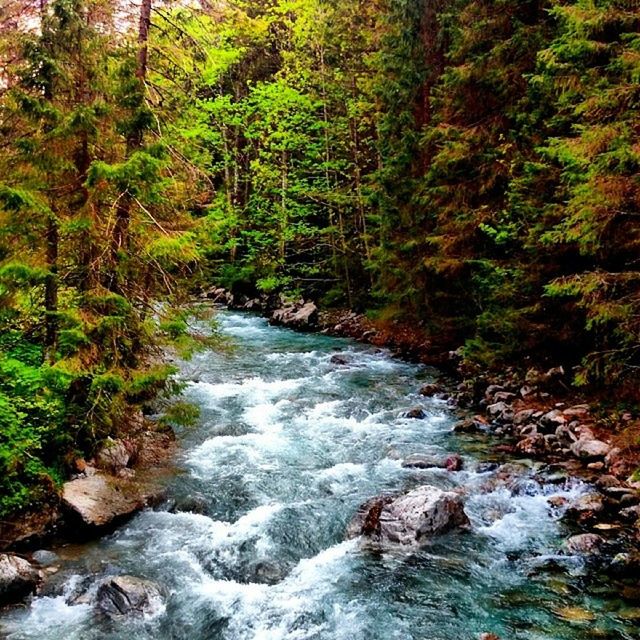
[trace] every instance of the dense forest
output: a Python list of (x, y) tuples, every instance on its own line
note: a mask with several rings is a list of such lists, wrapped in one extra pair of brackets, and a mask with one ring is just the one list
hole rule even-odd
[(68, 473), (73, 458), (91, 452), (132, 410), (170, 387), (172, 369), (158, 362), (157, 349), (168, 342), (188, 349), (186, 304), (191, 296), (215, 284), (248, 296), (263, 294), (316, 300), (322, 307), (353, 308), (382, 323), (411, 324), (444, 348), (462, 347), (466, 360), (486, 369), (536, 359), (573, 366), (575, 384), (612, 390), (622, 397), (637, 394), (640, 347), (640, 14), (638, 0), (205, 0), (199, 3), (162, 0), (6, 0), (0, 9), (0, 510), (2, 517), (46, 497)]

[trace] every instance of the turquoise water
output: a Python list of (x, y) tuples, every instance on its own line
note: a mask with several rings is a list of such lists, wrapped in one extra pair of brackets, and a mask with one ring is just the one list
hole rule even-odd
[[(205, 351), (181, 366), (186, 398), (202, 408), (199, 425), (181, 432), (180, 472), (170, 482), (167, 505), (143, 512), (113, 534), (97, 542), (59, 552), (65, 560), (44, 595), (0, 618), (0, 633), (13, 640), (32, 638), (45, 640), (153, 638), (243, 640), (473, 640), (482, 632), (496, 632), (503, 640), (628, 639), (639, 637), (631, 620), (637, 612), (630, 603), (612, 598), (578, 558), (557, 558), (561, 542), (569, 534), (546, 499), (551, 495), (575, 496), (586, 489), (577, 482), (543, 486), (524, 465), (510, 482), (494, 482), (495, 472), (479, 466), (482, 448), (458, 439), (452, 431), (456, 417), (443, 401), (421, 398), (415, 391), (434, 373), (370, 347), (320, 335), (304, 335), (271, 326), (256, 316), (224, 311), (219, 314), (220, 331), (234, 341), (235, 348), (224, 353)], [(405, 490), (426, 483), (463, 490), (473, 531), (440, 537), (421, 550), (393, 549), (383, 554), (362, 550), (358, 540), (344, 541), (345, 526), (359, 505), (379, 492)], [(73, 597), (110, 573), (134, 574), (159, 582), (165, 595), (163, 610), (147, 619), (109, 622), (96, 618), (91, 605)], [(414, 453), (447, 453), (463, 451), (465, 471), (402, 469), (401, 458)], [(405, 419), (402, 412), (420, 404), (428, 416), (423, 420)], [(330, 362), (336, 352), (348, 360), (347, 366)]]

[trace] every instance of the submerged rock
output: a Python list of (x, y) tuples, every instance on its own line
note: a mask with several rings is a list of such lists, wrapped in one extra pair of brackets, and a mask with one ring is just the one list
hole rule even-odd
[(403, 460), (402, 466), (406, 468), (415, 468), (424, 469), (435, 468), (446, 469), (449, 471), (458, 471), (462, 469), (463, 465), (463, 460), (460, 455), (454, 454), (444, 457), (439, 457), (422, 454), (413, 454)]
[(468, 528), (470, 523), (463, 507), (463, 501), (457, 493), (445, 491), (429, 485), (424, 485), (398, 497), (385, 496), (373, 498), (362, 505), (348, 527), (347, 536), (351, 538), (361, 535), (373, 543), (383, 545), (388, 544), (419, 545), (433, 536), (445, 533), (456, 528)]
[(119, 576), (108, 579), (99, 586), (96, 594), (95, 607), (102, 613), (111, 618), (117, 618), (130, 615), (144, 615), (149, 616), (157, 614), (162, 610), (163, 604), (159, 586), (153, 582), (132, 576)]
[(33, 565), (21, 557), (10, 554), (0, 554), (0, 605), (15, 603), (27, 596), (35, 592), (41, 580), (41, 574)]
[(422, 419), (426, 418), (426, 414), (424, 410), (420, 407), (415, 407), (404, 413), (404, 417), (408, 418), (417, 419)]

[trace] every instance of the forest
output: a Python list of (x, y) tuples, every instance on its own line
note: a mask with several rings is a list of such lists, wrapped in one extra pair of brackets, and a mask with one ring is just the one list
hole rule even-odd
[(0, 518), (45, 501), (69, 474), (73, 459), (91, 454), (135, 408), (171, 389), (173, 369), (157, 356), (164, 345), (192, 349), (186, 330), (190, 299), (213, 285), (241, 294), (313, 299), (323, 308), (351, 308), (381, 323), (413, 326), (443, 349), (461, 349), (466, 361), (481, 369), (563, 363), (577, 389), (637, 403), (640, 357), (640, 10), (637, 0), (152, 0), (5, 0), (0, 9)]

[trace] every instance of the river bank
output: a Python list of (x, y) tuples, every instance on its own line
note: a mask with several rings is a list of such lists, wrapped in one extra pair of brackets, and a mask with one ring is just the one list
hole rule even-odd
[(594, 486), (594, 493), (570, 513), (581, 533), (592, 535), (599, 545), (609, 539), (622, 541), (623, 556), (617, 558), (616, 570), (627, 561), (630, 574), (638, 564), (640, 552), (640, 419), (624, 409), (607, 409), (598, 398), (585, 398), (572, 386), (570, 377), (561, 365), (542, 371), (535, 368), (511, 367), (501, 372), (477, 370), (466, 365), (460, 351), (447, 351), (427, 338), (421, 330), (410, 326), (382, 324), (349, 310), (321, 310), (311, 301), (290, 302), (282, 306), (280, 301), (267, 298), (248, 300), (235, 298), (224, 289), (213, 289), (208, 296), (235, 308), (261, 312), (273, 324), (304, 331), (317, 331), (324, 334), (348, 338), (390, 350), (398, 357), (436, 367), (443, 373), (441, 379), (420, 389), (421, 395), (441, 399), (474, 415), (461, 420), (454, 428), (458, 432), (489, 434), (495, 441), (495, 452), (519, 458), (538, 460), (583, 480)]

